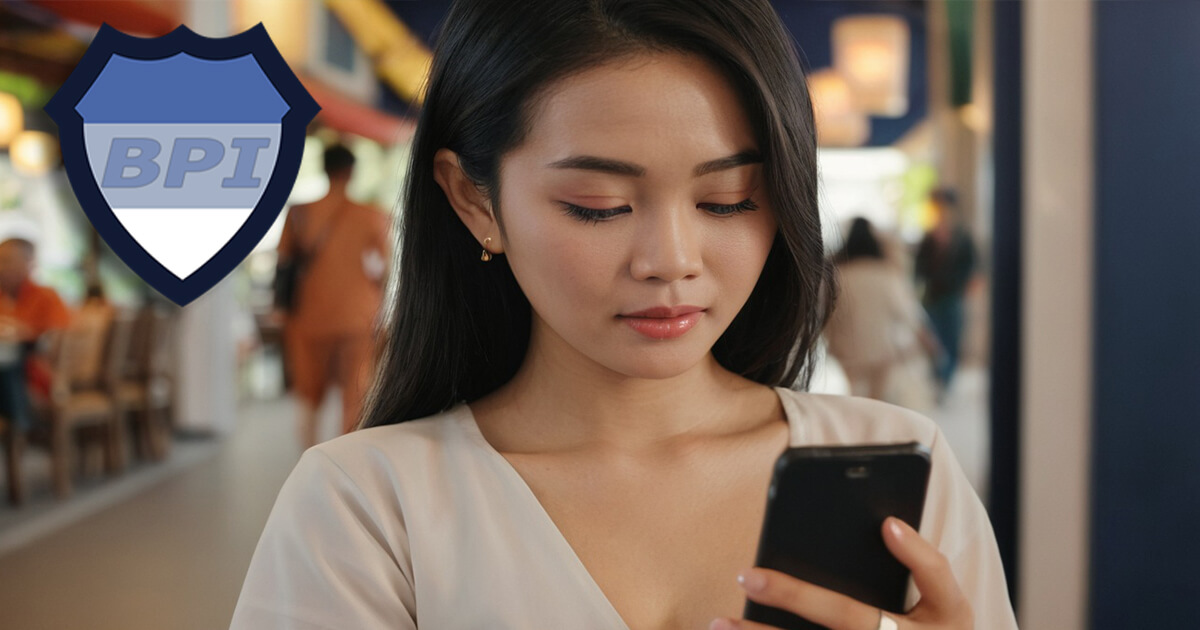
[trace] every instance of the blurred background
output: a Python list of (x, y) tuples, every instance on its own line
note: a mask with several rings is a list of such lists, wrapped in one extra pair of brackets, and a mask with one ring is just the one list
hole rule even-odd
[[(226, 628), (252, 552), (276, 493), (305, 445), (282, 313), (273, 290), (288, 209), (352, 203), (394, 216), (434, 36), (448, 3), (371, 0), (4, 0), (0, 2), (0, 417), (7, 502), (0, 506), (0, 628)], [(1200, 621), (1193, 568), (1200, 559), (1200, 458), (1200, 293), (1190, 252), (1200, 238), (1195, 150), (1200, 144), (1200, 3), (1183, 1), (1111, 2), (1080, 0), (773, 0), (808, 69), (819, 128), (820, 201), (829, 255), (841, 270), (842, 293), (812, 389), (872, 396), (919, 410), (938, 421), (991, 516), (1023, 629), (1170, 628)], [(241, 267), (183, 310), (157, 296), (108, 249), (80, 210), (61, 165), (56, 126), (41, 109), (70, 74), (103, 21), (131, 35), (160, 36), (182, 24), (210, 38), (236, 34), (260, 22), (322, 109), (309, 129), (301, 170), (284, 213)], [(342, 431), (337, 377), (315, 412), (315, 439), (329, 439)], [(326, 173), (326, 148), (345, 145), (356, 159), (348, 183)], [(362, 264), (381, 275), (387, 266), (365, 253)]]

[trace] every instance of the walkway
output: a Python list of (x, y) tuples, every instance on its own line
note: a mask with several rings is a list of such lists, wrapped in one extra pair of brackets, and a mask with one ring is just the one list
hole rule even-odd
[(217, 453), (112, 508), (84, 519), (0, 557), (0, 609), (4, 628), (15, 630), (213, 630), (227, 627), (257, 539), (279, 488), (299, 456), (290, 402), (275, 402), (247, 407), (240, 431), (214, 448)]

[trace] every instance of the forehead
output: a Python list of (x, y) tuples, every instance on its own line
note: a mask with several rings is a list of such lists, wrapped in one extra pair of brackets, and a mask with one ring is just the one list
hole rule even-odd
[[(577, 152), (631, 160), (644, 164), (667, 163), (680, 159), (702, 161), (757, 148), (752, 129), (739, 97), (726, 77), (705, 60), (695, 56), (673, 53), (646, 53), (605, 64), (574, 74), (551, 85), (532, 107), (525, 147), (558, 159)], [(679, 163), (680, 168), (692, 169), (694, 162)]]

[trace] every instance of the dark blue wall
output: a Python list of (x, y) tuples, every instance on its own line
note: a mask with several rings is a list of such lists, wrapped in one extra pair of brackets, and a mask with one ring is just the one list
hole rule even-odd
[(1023, 188), (1022, 183), (1022, 12), (1022, 2), (997, 2), (994, 6), (994, 172), (994, 205), (992, 235), (991, 356), (989, 409), (991, 421), (990, 443), (991, 467), (988, 508), (1004, 565), (1010, 596), (1015, 600), (1019, 575), (1018, 556), (1019, 533), (1018, 528), (1020, 441), (1022, 314), (1021, 283), (1023, 269), (1021, 257), (1022, 209)]
[(1091, 611), (1094, 630), (1195, 627), (1200, 618), (1200, 320), (1200, 84), (1200, 2), (1118, 2), (1096, 1), (1096, 241), (1095, 347)]

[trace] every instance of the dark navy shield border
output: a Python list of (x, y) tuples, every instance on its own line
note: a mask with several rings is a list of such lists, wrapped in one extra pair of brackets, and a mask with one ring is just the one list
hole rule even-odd
[[(274, 223), (286, 202), (297, 176), (302, 156), (306, 127), (320, 108), (285, 62), (261, 23), (246, 31), (227, 38), (210, 38), (199, 35), (182, 25), (163, 37), (149, 39), (130, 36), (104, 24), (72, 74), (44, 108), (58, 125), (65, 171), (81, 206), (97, 231), (116, 254), (147, 283), (176, 304), (184, 306), (209, 290), (245, 259)], [(152, 256), (129, 234), (108, 205), (92, 173), (85, 148), (83, 118), (74, 108), (89, 90), (113, 54), (140, 60), (158, 60), (182, 53), (214, 61), (252, 55), (289, 109), (282, 119), (281, 138), (275, 168), (259, 201), (246, 221), (230, 240), (205, 263), (185, 279), (179, 279)]]

